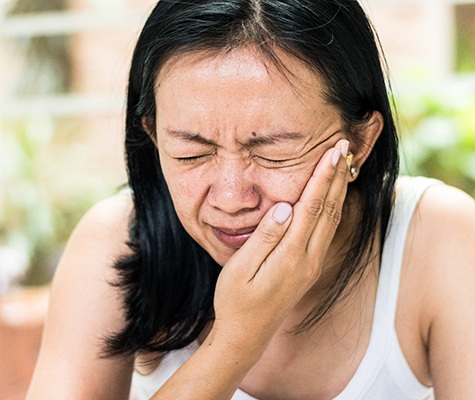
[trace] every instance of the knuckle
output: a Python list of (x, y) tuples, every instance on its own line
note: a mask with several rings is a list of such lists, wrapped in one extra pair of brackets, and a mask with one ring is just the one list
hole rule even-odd
[(268, 244), (275, 244), (280, 240), (280, 236), (277, 231), (270, 226), (264, 226), (260, 233), (260, 238), (263, 243)]
[(328, 200), (325, 204), (325, 208), (324, 208), (326, 216), (327, 216), (333, 228), (336, 228), (339, 224), (341, 220), (342, 215), (342, 211), (339, 202), (335, 200)]
[(294, 263), (298, 264), (298, 262), (297, 261), (301, 259), (302, 253), (306, 250), (306, 246), (304, 243), (292, 241), (291, 242), (287, 242), (283, 247), (283, 254), (288, 260), (292, 260)]
[(340, 223), (342, 217), (342, 213), (341, 210), (337, 210), (334, 214), (331, 220), (334, 226), (334, 228), (337, 228)]
[(329, 186), (332, 182), (334, 178), (334, 177), (332, 172), (327, 172), (321, 176), (322, 181), (323, 179), (323, 184), (326, 184), (324, 185)]
[(332, 218), (337, 214), (338, 214), (339, 206), (338, 202), (334, 200), (328, 200), (325, 202), (324, 209), (325, 211), (328, 216)]
[(318, 277), (320, 268), (313, 267), (310, 265), (314, 265), (317, 263), (310, 263), (305, 266), (308, 267), (304, 269), (303, 274), (303, 279), (304, 283), (309, 284), (310, 287)]
[(323, 199), (319, 198), (308, 202), (307, 207), (308, 213), (313, 217), (317, 217), (322, 214), (322, 213), (324, 209), (324, 203)]
[(341, 168), (337, 169), (336, 174), (342, 179), (344, 179), (349, 169), (347, 165), (345, 163), (344, 166)]

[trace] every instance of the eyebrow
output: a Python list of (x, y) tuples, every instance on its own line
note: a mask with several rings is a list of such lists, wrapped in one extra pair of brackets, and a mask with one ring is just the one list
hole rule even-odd
[(254, 136), (249, 139), (246, 144), (246, 147), (257, 147), (255, 146), (274, 144), (281, 141), (291, 141), (300, 140), (304, 137), (301, 133), (295, 132), (287, 132), (283, 131), (281, 132), (277, 132), (265, 135), (257, 136), (253, 131), (252, 135)]
[(201, 135), (190, 131), (183, 130), (165, 129), (166, 133), (171, 136), (178, 139), (188, 142), (196, 143), (208, 146), (213, 146), (218, 145), (213, 141), (205, 138)]
[[(254, 137), (252, 137), (243, 145), (248, 148), (264, 145), (274, 144), (280, 141), (295, 140), (300, 140), (304, 137), (301, 133), (295, 132), (289, 132), (284, 131), (258, 136), (255, 132), (251, 132)], [(197, 133), (185, 130), (166, 129), (167, 134), (178, 139), (188, 142), (196, 143), (208, 146), (218, 146), (215, 141), (208, 139)]]

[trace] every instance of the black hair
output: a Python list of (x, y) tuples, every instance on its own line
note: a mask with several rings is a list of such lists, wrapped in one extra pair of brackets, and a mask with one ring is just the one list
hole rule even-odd
[(125, 326), (106, 340), (106, 355), (113, 355), (143, 351), (165, 352), (184, 347), (193, 341), (213, 317), (213, 300), (216, 281), (221, 268), (187, 233), (177, 217), (161, 168), (155, 143), (142, 126), (143, 117), (155, 118), (155, 81), (160, 68), (173, 57), (190, 51), (225, 52), (243, 45), (255, 45), (263, 54), (281, 68), (275, 49), (279, 49), (302, 60), (320, 76), (325, 84), (325, 99), (339, 110), (347, 132), (357, 140), (364, 141), (359, 128), (369, 121), (376, 110), (384, 117), (384, 127), (356, 181), (351, 184), (361, 200), (361, 211), (348, 252), (325, 298), (295, 330), (304, 331), (320, 321), (341, 297), (350, 283), (362, 277), (379, 229), (383, 241), (388, 227), (398, 166), (398, 143), (383, 60), (376, 35), (357, 0), (160, 0), (145, 23), (134, 52), (129, 77), (125, 142), (129, 184), (133, 192), (134, 212), (131, 217), (130, 240), (131, 255), (120, 260), (116, 264), (124, 297)]

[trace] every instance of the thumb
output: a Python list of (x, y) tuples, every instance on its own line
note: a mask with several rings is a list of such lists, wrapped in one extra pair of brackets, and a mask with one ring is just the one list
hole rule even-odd
[(293, 208), (290, 204), (281, 202), (275, 205), (268, 211), (251, 236), (246, 242), (230, 259), (227, 264), (234, 265), (238, 268), (241, 266), (247, 269), (252, 278), (257, 272), (262, 264), (279, 243), (290, 225)]

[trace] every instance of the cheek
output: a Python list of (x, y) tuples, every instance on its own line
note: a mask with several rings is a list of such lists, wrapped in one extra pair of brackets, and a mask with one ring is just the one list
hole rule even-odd
[(188, 176), (175, 176), (171, 179), (167, 178), (168, 186), (174, 204), (178, 214), (185, 215), (190, 218), (193, 213), (197, 213), (197, 210), (202, 202), (206, 192), (205, 185), (203, 184), (203, 180), (194, 179)]
[(195, 210), (201, 196), (202, 186), (199, 184), (203, 181), (195, 178), (192, 174), (186, 173), (187, 174), (181, 173), (174, 168), (170, 167), (167, 162), (162, 162), (161, 164), (164, 177), (176, 211), (181, 220), (184, 216), (189, 219), (193, 214), (193, 210)]
[(294, 205), (300, 197), (313, 171), (314, 167), (312, 166), (306, 166), (301, 168), (290, 171), (277, 170), (267, 170), (262, 176), (261, 183), (261, 190), (263, 194), (273, 202), (284, 201)]
[[(305, 163), (300, 166), (287, 169), (268, 169), (254, 166), (247, 178), (247, 184), (253, 185), (260, 194), (266, 207), (270, 207), (277, 202), (283, 201), (294, 204), (298, 201), (316, 165)], [(189, 221), (198, 217), (201, 208), (206, 202), (206, 198), (211, 184), (209, 175), (214, 173), (206, 169), (190, 170), (186, 172), (181, 172), (166, 166), (162, 166), (164, 175), (176, 210), (180, 219)]]

